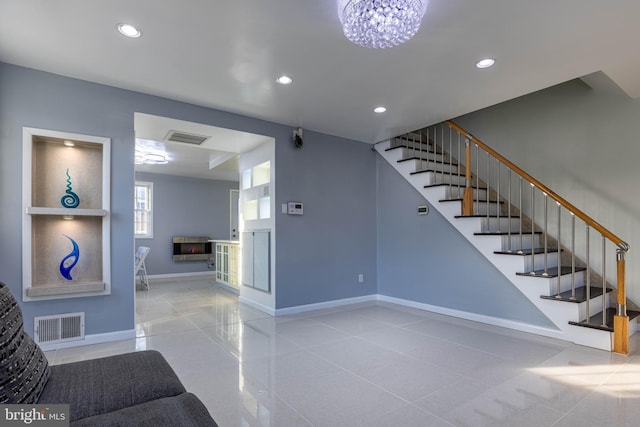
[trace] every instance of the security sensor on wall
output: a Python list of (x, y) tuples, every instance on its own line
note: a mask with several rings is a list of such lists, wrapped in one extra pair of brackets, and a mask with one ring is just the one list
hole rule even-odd
[(303, 140), (302, 138), (303, 132), (302, 128), (298, 128), (293, 130), (293, 141), (296, 148), (301, 148), (303, 144)]

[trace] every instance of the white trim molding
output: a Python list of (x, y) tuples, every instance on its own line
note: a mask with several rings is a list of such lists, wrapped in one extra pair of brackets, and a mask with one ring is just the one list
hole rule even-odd
[(70, 341), (48, 345), (46, 344), (40, 344), (41, 349), (44, 351), (49, 351), (67, 348), (106, 343), (110, 342), (128, 340), (136, 338), (136, 332), (135, 328), (130, 330), (125, 330), (99, 334), (87, 335), (86, 334), (83, 340)]

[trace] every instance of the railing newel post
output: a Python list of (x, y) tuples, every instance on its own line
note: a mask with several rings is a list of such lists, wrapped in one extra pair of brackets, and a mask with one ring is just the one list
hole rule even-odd
[(468, 136), (465, 139), (465, 187), (463, 195), (463, 215), (468, 216), (473, 214), (473, 189), (471, 186), (471, 151), (470, 140)]
[[(629, 352), (629, 318), (626, 311), (626, 284), (625, 261), (626, 252), (625, 248), (618, 247), (616, 251), (617, 255), (616, 259), (617, 267), (617, 309), (614, 318), (614, 352), (627, 355)], [(629, 246), (625, 244), (626, 248)]]

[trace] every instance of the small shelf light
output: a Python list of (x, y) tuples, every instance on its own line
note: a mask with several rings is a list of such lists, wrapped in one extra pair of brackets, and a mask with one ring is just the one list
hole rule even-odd
[(376, 113), (381, 114), (387, 111), (386, 107), (382, 106), (375, 107), (373, 111)]
[(74, 218), (74, 216), (72, 215), (63, 215), (62, 219), (63, 218), (65, 220), (73, 220)]
[(290, 77), (286, 75), (282, 75), (276, 79), (276, 82), (282, 85), (288, 85), (292, 83), (293, 81), (294, 80)]
[(117, 25), (117, 27), (118, 31), (123, 35), (130, 38), (139, 38), (142, 34), (142, 32), (136, 27), (130, 24), (122, 23), (121, 23)]
[(62, 143), (66, 146), (69, 147), (74, 147), (75, 145), (76, 144), (72, 141), (70, 140), (66, 140)]
[(491, 58), (485, 58), (476, 62), (475, 66), (480, 69), (488, 68), (494, 65), (495, 63), (495, 59)]

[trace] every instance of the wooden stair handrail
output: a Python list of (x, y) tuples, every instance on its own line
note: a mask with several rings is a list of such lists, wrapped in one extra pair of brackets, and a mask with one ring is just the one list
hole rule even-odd
[(445, 123), (485, 150), (495, 158), (542, 191), (573, 214), (581, 219), (590, 226), (625, 252), (630, 251), (630, 245), (566, 200), (554, 192), (545, 185), (530, 175), (467, 131), (450, 120), (446, 120)]

